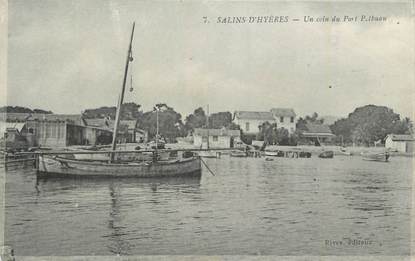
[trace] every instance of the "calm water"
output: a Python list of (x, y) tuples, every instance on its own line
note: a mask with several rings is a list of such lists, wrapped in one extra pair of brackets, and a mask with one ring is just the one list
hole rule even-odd
[[(37, 180), (33, 170), (8, 170), (6, 188), (6, 243), (14, 247), (16, 255), (90, 255), (191, 254), (210, 255), (214, 254), (309, 255), (410, 255), (410, 217), (412, 172), (411, 158), (396, 157), (389, 163), (363, 161), (360, 157), (339, 157), (332, 159), (278, 159), (274, 161), (266, 161), (262, 158), (231, 158), (224, 156), (220, 159), (205, 159), (217, 176), (213, 176), (204, 168), (201, 179), (155, 180), (124, 179), (120, 180), (83, 180), (55, 179)], [(366, 245), (352, 246), (353, 240), (366, 240)], [(340, 247), (334, 242), (343, 242)]]

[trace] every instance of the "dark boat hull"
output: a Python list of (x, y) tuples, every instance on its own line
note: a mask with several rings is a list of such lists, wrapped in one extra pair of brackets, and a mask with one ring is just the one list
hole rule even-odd
[(318, 157), (321, 158), (333, 158), (334, 156), (334, 152), (332, 151), (322, 151), (324, 152), (320, 153)]

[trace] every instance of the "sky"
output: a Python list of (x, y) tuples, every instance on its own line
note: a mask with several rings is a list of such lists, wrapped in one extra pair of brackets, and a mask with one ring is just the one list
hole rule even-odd
[[(126, 91), (125, 101), (142, 104), (144, 110), (150, 110), (155, 103), (166, 103), (185, 116), (198, 107), (209, 104), (210, 112), (243, 110), (268, 111), (274, 107), (292, 107), (299, 116), (317, 112), (321, 115), (346, 116), (357, 107), (372, 104), (388, 106), (404, 116), (413, 118), (414, 84), (415, 80), (414, 23), (411, 19), (409, 3), (384, 3), (268, 2), (176, 1), (116, 1), (112, 0), (92, 1), (57, 1), (11, 0), (8, 5), (8, 70), (7, 95), (0, 98), (0, 105), (22, 106), (51, 110), (56, 113), (79, 113), (86, 109), (102, 106), (115, 106), (120, 92), (132, 22), (136, 22), (133, 44), (133, 62), (130, 69), (133, 80), (133, 92)], [(370, 15), (387, 17), (386, 22), (372, 22), (304, 23), (304, 16), (320, 16), (333, 17)], [(217, 23), (218, 17), (265, 16), (289, 16), (288, 23), (249, 23), (229, 24)], [(204, 23), (204, 16), (208, 17), (209, 23)]]

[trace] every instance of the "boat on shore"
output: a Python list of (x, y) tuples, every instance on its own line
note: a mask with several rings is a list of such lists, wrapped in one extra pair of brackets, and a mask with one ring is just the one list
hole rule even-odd
[(370, 161), (388, 162), (390, 157), (390, 156), (389, 152), (373, 153), (368, 153), (370, 152), (363, 153), (363, 152), (361, 153), (363, 160)]
[(174, 177), (197, 176), (201, 176), (201, 159), (191, 151), (187, 150), (159, 150), (159, 145), (163, 144), (158, 142), (159, 134), (158, 110), (156, 110), (157, 116), (157, 131), (155, 145), (150, 151), (146, 150), (142, 151), (138, 150), (128, 151), (117, 148), (117, 135), (120, 123), (121, 109), (124, 98), (129, 63), (133, 61), (132, 52), (132, 43), (134, 32), (135, 23), (133, 23), (125, 67), (123, 82), (120, 95), (118, 100), (112, 142), (110, 149), (100, 148), (88, 150), (74, 151), (38, 153), (37, 170), (39, 176), (72, 176), (95, 177), (140, 177), (144, 178), (159, 177)]
[(334, 156), (334, 152), (332, 151), (325, 151), (321, 152), (318, 156), (320, 158), (333, 158)]

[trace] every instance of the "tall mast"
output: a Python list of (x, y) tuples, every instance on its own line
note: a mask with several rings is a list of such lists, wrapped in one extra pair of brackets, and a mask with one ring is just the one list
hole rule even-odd
[[(118, 130), (119, 126), (120, 118), (121, 107), (123, 103), (127, 76), (129, 64), (133, 59), (132, 58), (131, 49), (132, 51), (132, 42), (134, 33), (135, 23), (135, 21), (133, 24), (130, 41), (128, 50), (127, 55), (125, 69), (123, 81), (121, 92), (121, 94), (118, 101), (116, 115), (114, 130), (113, 134), (112, 147), (113, 152), (116, 148), (116, 142)], [(113, 161), (115, 156), (115, 152), (111, 153), (111, 162)]]
[(209, 105), (207, 105), (207, 115), (206, 120), (207, 136), (207, 149), (209, 149)]

